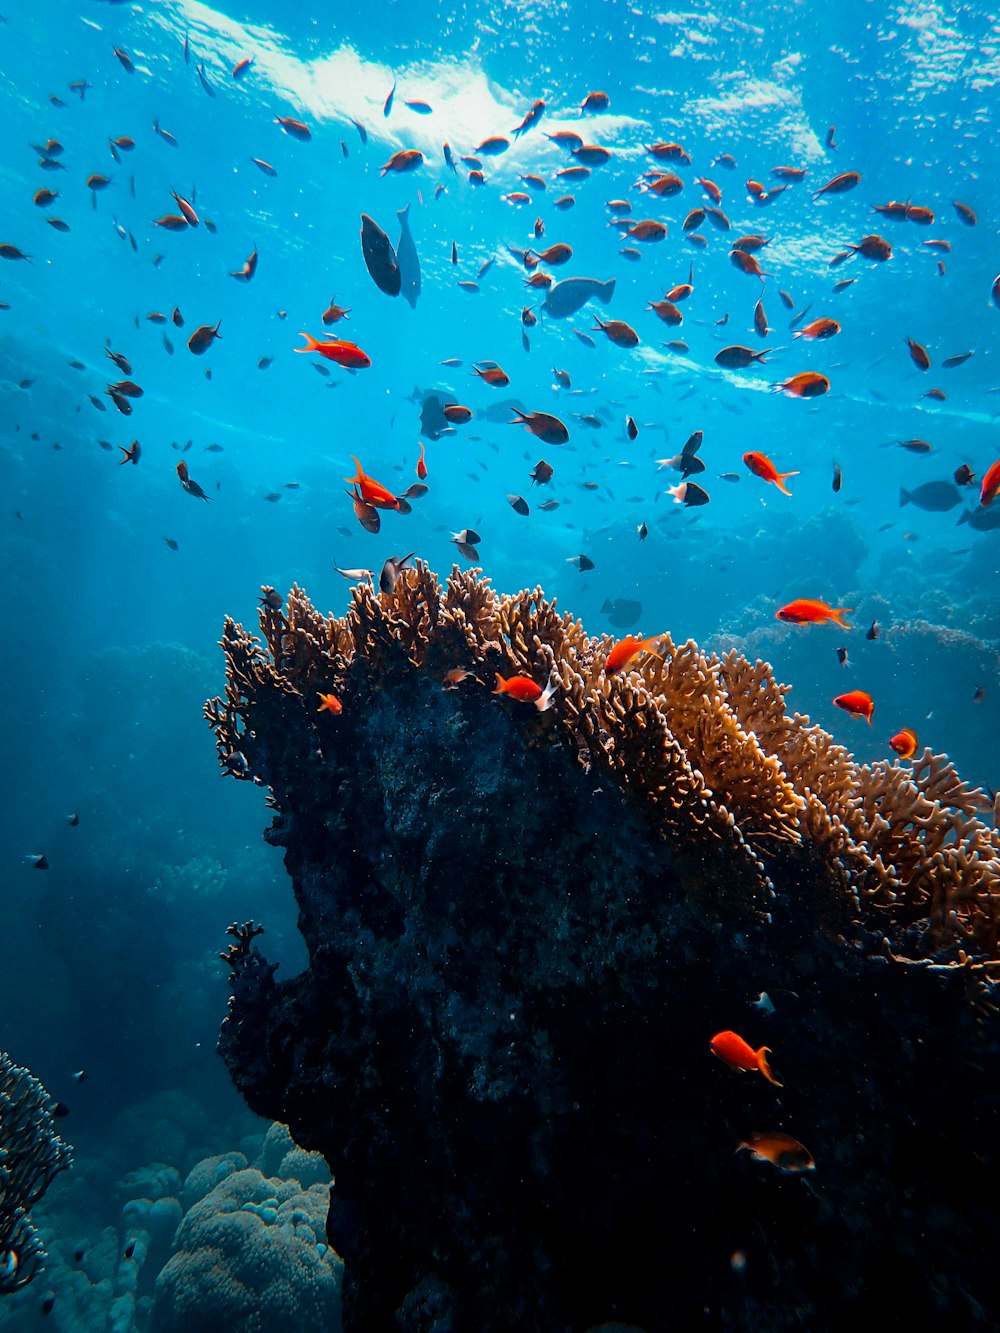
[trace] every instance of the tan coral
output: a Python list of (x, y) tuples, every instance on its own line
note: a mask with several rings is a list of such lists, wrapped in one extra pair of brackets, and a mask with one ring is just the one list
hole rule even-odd
[(375, 686), (402, 671), (418, 670), (440, 676), (461, 667), (488, 684), (494, 673), (525, 675), (556, 690), (550, 712), (524, 715), (528, 734), (542, 743), (564, 742), (582, 766), (611, 775), (642, 804), (685, 871), (685, 884), (719, 913), (766, 913), (773, 893), (768, 866), (796, 855), (809, 870), (808, 881), (838, 899), (844, 912), (865, 911), (898, 928), (917, 927), (924, 951), (956, 943), (1000, 959), (1000, 836), (976, 817), (990, 805), (984, 793), (965, 784), (945, 756), (926, 753), (908, 769), (896, 764), (859, 765), (823, 729), (784, 708), (788, 688), (777, 683), (769, 666), (730, 652), (721, 658), (702, 653), (692, 641), (678, 647), (664, 634), (655, 654), (642, 654), (625, 670), (608, 675), (603, 668), (614, 640), (588, 636), (580, 622), (558, 611), (539, 588), (499, 596), (479, 571), (453, 569), (444, 590), (424, 562), (416, 561), (387, 594), (366, 583), (354, 587), (345, 617), (322, 617), (296, 586), (283, 604), (265, 588), (259, 615), (264, 644), (227, 619), (222, 642), (227, 660), (226, 696), (205, 705), (225, 772), (251, 777), (255, 758), (253, 711), (258, 698), (277, 691), (281, 710), (312, 710), (312, 691), (349, 688), (350, 664), (362, 658)]

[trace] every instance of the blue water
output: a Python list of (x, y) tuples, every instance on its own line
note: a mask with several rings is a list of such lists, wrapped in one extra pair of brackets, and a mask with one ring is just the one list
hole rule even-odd
[[(989, 294), (998, 269), (1000, 52), (996, 15), (974, 4), (950, 14), (933, 5), (690, 6), (682, 14), (645, 3), (467, 4), (442, 17), (434, 4), (372, 2), (308, 15), (306, 7), (12, 3), (0, 28), (0, 243), (17, 246), (32, 262), (0, 261), (0, 539), (5, 577), (3, 846), (6, 850), (0, 1044), (70, 1106), (78, 1157), (106, 1163), (72, 1204), (98, 1228), (115, 1219), (98, 1183), (158, 1157), (154, 1137), (114, 1132), (124, 1114), (170, 1092), (201, 1108), (210, 1127), (188, 1133), (177, 1155), (224, 1151), (254, 1129), (213, 1053), (226, 992), (215, 957), (235, 916), (267, 919), (270, 957), (301, 964), (293, 904), (278, 857), (260, 842), (264, 800), (220, 780), (200, 704), (222, 684), (217, 640), (225, 613), (252, 622), (258, 587), (303, 584), (320, 607), (341, 611), (349, 588), (336, 572), (414, 551), (444, 576), (457, 556), (450, 534), (470, 526), (482, 535), (479, 564), (502, 591), (539, 584), (594, 632), (618, 633), (601, 609), (609, 599), (642, 603), (633, 629), (762, 655), (793, 688), (789, 705), (826, 726), (863, 761), (889, 757), (887, 738), (906, 725), (977, 783), (996, 784), (1000, 622), (994, 594), (1000, 538), (957, 521), (978, 507), (979, 479), (1000, 452), (996, 428), (1000, 313)], [(372, 537), (359, 526), (344, 492), (353, 454), (393, 491), (415, 481), (422, 396), (435, 388), (475, 410), (474, 421), (426, 447), (429, 493)], [(507, 248), (532, 246), (534, 218), (574, 255), (556, 274), (617, 280), (613, 301), (522, 332), (521, 307), (542, 304)], [(370, 213), (396, 241), (402, 208), (409, 206), (423, 286), (416, 309), (376, 289), (360, 257), (360, 213)], [(357, 341), (373, 364), (353, 375), (296, 352), (299, 329), (319, 335), (331, 296), (351, 313), (330, 332)], [(547, 102), (543, 121), (485, 167), (483, 189), (447, 169), (441, 144), (467, 155), (489, 134), (509, 134), (537, 97)], [(664, 200), (635, 190), (653, 139), (678, 140), (691, 156), (680, 195)], [(664, 466), (701, 429), (708, 506), (686, 510), (665, 493), (680, 477)], [(588, 180), (563, 187), (553, 174), (571, 160), (543, 134), (571, 128), (614, 153)], [(962, 463), (978, 475), (949, 513), (899, 506), (900, 489), (949, 479)], [(762, 284), (729, 263), (730, 238), (765, 233), (763, 302), (773, 332), (762, 343), (751, 322)], [(668, 224), (668, 238), (628, 262), (607, 200)], [(781, 625), (775, 609), (798, 596), (854, 608), (851, 630)], [(719, 184), (732, 233), (703, 226), (705, 249), (687, 243), (680, 223), (704, 199), (697, 176)], [(543, 446), (497, 407), (512, 401), (566, 420), (569, 444)], [(793, 341), (779, 290), (843, 327), (829, 342)], [(102, 392), (118, 376), (104, 345), (125, 353), (144, 392), (126, 419)], [(669, 329), (645, 309), (694, 265), (682, 328)], [(758, 208), (743, 187), (783, 164), (807, 169), (805, 180)], [(829, 376), (830, 393), (810, 401), (767, 392), (771, 384), (807, 369)], [(583, 345), (594, 313), (633, 324), (639, 346)], [(743, 467), (749, 449), (797, 472), (789, 500)], [(713, 358), (725, 344), (775, 348), (767, 366), (722, 373)], [(889, 263), (829, 259), (873, 230), (893, 243)], [(204, 225), (176, 235), (152, 224), (174, 208), (171, 189), (194, 201)], [(876, 699), (871, 728), (835, 708), (834, 695), (860, 687)], [(893, 199), (933, 208), (932, 226), (879, 217), (870, 209)], [(813, 202), (813, 189), (846, 170), (861, 172), (858, 188)], [(185, 345), (195, 326), (220, 322), (221, 339), (198, 358)], [(30, 144), (62, 143), (64, 170), (41, 171)], [(470, 374), (485, 359), (503, 365), (511, 386), (494, 390)], [(378, 171), (402, 147), (427, 156), (413, 174)], [(522, 208), (502, 200), (534, 172), (549, 183)], [(184, 494), (174, 469), (182, 456), (211, 503)], [(283, 135), (274, 117), (295, 116), (312, 127), (309, 143)], [(580, 103), (595, 88), (611, 95), (607, 111), (581, 116)], [(529, 471), (543, 457), (556, 469), (548, 488), (531, 488)], [(908, 357), (906, 337), (926, 346), (933, 366), (922, 374)], [(230, 278), (256, 246), (260, 266), (249, 284)], [(124, 134), (137, 146), (114, 163), (107, 140)], [(132, 439), (142, 442), (138, 467), (117, 464)], [(21, 858), (45, 852), (52, 869), (36, 873)], [(961, 224), (953, 199), (977, 211), (976, 227)], [(32, 203), (40, 186), (60, 192), (48, 209)], [(111, 179), (93, 198), (85, 180), (96, 171)], [(145, 318), (179, 308), (184, 327)], [(239, 83), (229, 70), (251, 53), (255, 62)], [(530, 500), (527, 519), (510, 509), (511, 492)], [(899, 446), (916, 437), (932, 445), (924, 456)], [(477, 293), (461, 290), (493, 258)]]

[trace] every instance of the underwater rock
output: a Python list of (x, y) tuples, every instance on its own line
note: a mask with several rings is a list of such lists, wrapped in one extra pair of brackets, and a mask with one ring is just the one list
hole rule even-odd
[[(764, 666), (662, 642), (663, 657), (610, 677), (601, 670), (609, 648), (534, 592), (500, 599), (474, 574), (454, 573), (445, 592), (420, 564), (388, 596), (359, 585), (346, 619), (321, 618), (295, 588), (281, 611), (260, 609), (266, 651), (227, 621), (227, 696), (206, 706), (223, 756), (238, 742), (276, 811), (266, 840), (284, 848), (311, 964), (297, 976), (279, 982), (245, 926), (231, 928), (232, 1000), (219, 1045), (236, 1085), (256, 1113), (283, 1119), (302, 1148), (323, 1153), (334, 1174), (326, 1234), (344, 1261), (344, 1329), (562, 1333), (620, 1319), (652, 1333), (696, 1326), (833, 1330), (889, 1301), (901, 1322), (951, 1310), (963, 1328), (996, 1305), (990, 1277), (1000, 1086), (991, 925), (961, 918), (990, 910), (972, 885), (996, 883), (996, 838), (974, 819), (975, 798), (941, 757), (863, 769), (807, 719), (785, 717), (782, 692)], [(709, 1052), (712, 1034), (731, 1027), (770, 1049), (781, 1087), (737, 1075)], [(817, 1169), (794, 1177), (734, 1149), (760, 1130), (781, 1130), (807, 1144)], [(549, 712), (488, 693), (494, 671), (559, 682)], [(337, 718), (315, 713), (316, 693), (333, 689), (344, 705)], [(460, 668), (468, 677), (444, 691), (443, 676)], [(953, 829), (964, 829), (963, 853), (947, 846)]]

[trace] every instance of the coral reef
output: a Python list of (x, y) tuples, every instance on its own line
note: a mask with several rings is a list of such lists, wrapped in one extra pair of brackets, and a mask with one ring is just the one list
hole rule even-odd
[(54, 1120), (56, 1105), (39, 1081), (28, 1070), (14, 1064), (6, 1053), (0, 1051), (0, 1295), (16, 1291), (32, 1281), (42, 1266), (46, 1257), (40, 1233), (32, 1223), (29, 1211), (41, 1198), (57, 1174), (72, 1164), (72, 1151), (56, 1132)]
[(184, 1216), (173, 1240), (173, 1253), (157, 1279), (151, 1319), (152, 1333), (231, 1333), (297, 1333), (305, 1327), (336, 1333), (340, 1326), (340, 1260), (326, 1244), (324, 1229), (330, 1185), (318, 1183), (305, 1188), (296, 1180), (272, 1178), (246, 1167), (226, 1173)]
[[(592, 638), (537, 591), (499, 597), (476, 572), (453, 573), (444, 589), (419, 562), (388, 595), (360, 584), (343, 619), (319, 615), (299, 588), (260, 605), (262, 642), (226, 620), (226, 695), (205, 705), (225, 774), (267, 786), (274, 817), (266, 840), (284, 848), (311, 966), (280, 983), (255, 943), (258, 927), (230, 927), (232, 996), (219, 1047), (251, 1109), (287, 1123), (298, 1145), (323, 1154), (335, 1174), (326, 1234), (345, 1261), (345, 1329), (566, 1330), (624, 1318), (652, 1331), (714, 1317), (735, 1328), (841, 1327), (876, 1290), (919, 1317), (936, 1301), (974, 1318), (988, 1303), (984, 1239), (970, 1239), (995, 1187), (999, 1038), (992, 995), (1000, 958), (1000, 840), (978, 817), (989, 801), (928, 750), (912, 765), (860, 765), (808, 718), (785, 713), (785, 693), (766, 664), (669, 640), (619, 673), (604, 670), (612, 639)], [(729, 1159), (740, 1138), (773, 1124), (808, 1140), (822, 1186)], [(780, 1052), (781, 1091), (734, 1079), (707, 1051), (712, 1032), (737, 1025)], [(495, 672), (557, 687), (546, 712), (487, 692)], [(317, 695), (335, 694), (343, 711), (317, 710)], [(886, 1257), (878, 1240), (891, 1225), (896, 1249)]]

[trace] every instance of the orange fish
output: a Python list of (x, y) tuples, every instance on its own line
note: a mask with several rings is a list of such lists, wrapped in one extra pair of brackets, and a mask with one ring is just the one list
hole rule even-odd
[(324, 325), (330, 325), (348, 317), (351, 308), (343, 308), (337, 305), (333, 299), (331, 299), (330, 305), (322, 314), (321, 318)]
[(769, 1162), (782, 1170), (795, 1172), (813, 1170), (815, 1163), (809, 1151), (798, 1141), (791, 1136), (780, 1132), (752, 1132), (745, 1141), (741, 1141), (737, 1147), (737, 1151), (747, 1149), (756, 1160)]
[(473, 367), (473, 373), (485, 382), (493, 387), (507, 387), (510, 382), (509, 375), (498, 365), (491, 365), (484, 369)]
[(640, 653), (651, 652), (658, 656), (655, 652), (655, 646), (662, 641), (664, 635), (656, 635), (642, 640), (630, 634), (618, 642), (611, 648), (605, 661), (604, 670), (607, 676), (627, 667)]
[(454, 690), (467, 679), (477, 679), (472, 671), (462, 668), (454, 668), (446, 672), (443, 678), (442, 687), (445, 690)]
[(804, 338), (808, 340), (825, 339), (835, 336), (841, 329), (839, 322), (831, 318), (819, 318), (812, 321), (801, 329), (793, 332), (793, 338)]
[(338, 339), (321, 342), (311, 335), (303, 331), (299, 336), (306, 339), (307, 346), (293, 350), (299, 353), (317, 352), (326, 359), (344, 367), (353, 369), (370, 367), (371, 361), (367, 354), (351, 341)]
[(459, 425), (464, 424), (471, 420), (473, 415), (472, 410), (461, 404), (447, 404), (443, 409), (443, 414), (450, 423)]
[(611, 320), (604, 322), (595, 314), (594, 316), (596, 323), (592, 331), (603, 331), (610, 341), (621, 347), (630, 348), (638, 345), (639, 337), (635, 330), (625, 322), (620, 320)]
[(733, 1069), (741, 1071), (758, 1071), (775, 1086), (784, 1086), (774, 1076), (766, 1057), (770, 1052), (770, 1048), (763, 1046), (756, 1051), (737, 1034), (729, 1029), (716, 1034), (712, 1039), (710, 1045), (711, 1051)]
[(363, 500), (369, 505), (377, 508), (398, 510), (400, 506), (399, 500), (386, 488), (379, 482), (365, 473), (360, 462), (357, 457), (352, 455), (357, 470), (355, 475), (343, 479), (356, 485)]
[(981, 479), (980, 504), (983, 508), (988, 506), (1000, 491), (1000, 460), (996, 460), (988, 469)]
[(929, 369), (931, 363), (929, 355), (926, 350), (922, 345), (907, 337), (906, 342), (911, 359), (918, 369), (925, 371)]
[(399, 150), (392, 155), (388, 161), (381, 168), (380, 175), (384, 177), (389, 171), (402, 173), (413, 170), (422, 164), (424, 158), (421, 151), (413, 149)]
[(889, 740), (888, 744), (901, 758), (910, 759), (914, 756), (918, 745), (918, 738), (912, 729), (904, 727)]
[(416, 474), (421, 481), (425, 479), (427, 475), (427, 469), (425, 459), (425, 448), (422, 440), (419, 444), (420, 454), (415, 468)]
[(550, 707), (554, 686), (550, 683), (543, 691), (532, 678), (518, 675), (506, 679), (496, 672), (496, 687), (493, 691), (494, 694), (506, 694), (518, 701), (533, 703), (539, 711), (545, 711)]
[(821, 600), (802, 598), (793, 601), (778, 609), (775, 618), (792, 624), (825, 623), (832, 621), (844, 629), (853, 628), (843, 620), (843, 614), (854, 609), (849, 607), (834, 608)]
[(813, 370), (799, 373), (780, 383), (773, 386), (773, 391), (782, 391), (791, 396), (802, 397), (813, 397), (825, 394), (830, 389), (830, 380), (825, 376)]
[(753, 474), (776, 486), (782, 493), (790, 496), (792, 494), (784, 484), (786, 478), (800, 474), (797, 470), (779, 473), (774, 464), (767, 456), (760, 452), (751, 451), (743, 454), (743, 461)]
[(334, 715), (339, 715), (342, 711), (342, 704), (335, 694), (331, 693), (318, 693), (321, 703), (316, 712), (328, 711)]
[(210, 502), (210, 498), (199, 484), (190, 477), (186, 462), (182, 460), (176, 464), (176, 472), (183, 489), (190, 495)]
[(874, 709), (874, 702), (869, 694), (861, 690), (854, 690), (837, 696), (833, 701), (835, 705), (857, 718), (864, 717), (870, 726)]
[(730, 262), (744, 274), (761, 278), (765, 276), (755, 255), (741, 249), (732, 249), (729, 253)]

